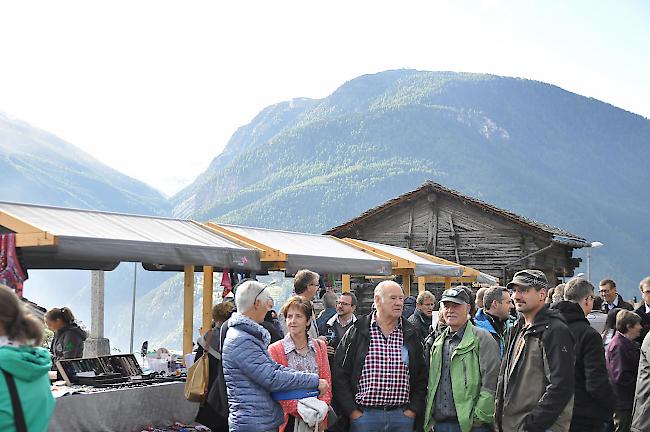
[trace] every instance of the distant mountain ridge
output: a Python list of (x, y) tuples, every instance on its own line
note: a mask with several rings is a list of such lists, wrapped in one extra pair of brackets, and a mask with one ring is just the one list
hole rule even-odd
[(127, 176), (103, 164), (78, 148), (51, 134), (0, 113), (0, 169), (5, 175), (0, 187), (0, 200), (100, 210), (118, 211), (132, 213), (158, 215), (167, 215), (171, 211), (167, 199), (158, 191), (142, 182)]
[(322, 232), (412, 188), (429, 179), (524, 216), (562, 228), (607, 244), (592, 254), (592, 279), (606, 275), (619, 279), (626, 294), (632, 297), (650, 259), (644, 240), (650, 239), (650, 208), (647, 204), (649, 173), (645, 167), (650, 139), (650, 122), (643, 117), (543, 82), (481, 74), (395, 70), (355, 78), (321, 100), (299, 99), (268, 106), (246, 126), (241, 127), (198, 180), (171, 198), (174, 215), (275, 228)]

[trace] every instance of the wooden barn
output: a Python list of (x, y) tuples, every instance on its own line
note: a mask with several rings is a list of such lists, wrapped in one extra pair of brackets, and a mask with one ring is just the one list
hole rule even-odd
[(428, 181), (418, 188), (380, 205), (341, 225), (331, 229), (326, 233), (342, 238), (348, 237), (414, 249), (474, 268), (488, 274), (499, 278), (502, 284), (508, 281), (516, 271), (526, 268), (536, 268), (544, 271), (553, 287), (561, 277), (572, 277), (581, 260), (572, 256), (573, 249), (590, 246), (586, 240), (574, 234), (523, 217), (447, 188), (437, 183)]

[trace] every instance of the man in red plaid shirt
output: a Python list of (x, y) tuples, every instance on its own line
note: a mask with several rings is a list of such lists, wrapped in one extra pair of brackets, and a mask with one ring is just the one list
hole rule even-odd
[(404, 294), (400, 285), (392, 281), (384, 281), (377, 285), (374, 294), (375, 312), (358, 319), (345, 335), (336, 350), (332, 375), (334, 404), (340, 414), (350, 421), (350, 431), (395, 431), (420, 430), (422, 426), (424, 402), (426, 394), (426, 366), (421, 339), (415, 327), (401, 316), (404, 300)]

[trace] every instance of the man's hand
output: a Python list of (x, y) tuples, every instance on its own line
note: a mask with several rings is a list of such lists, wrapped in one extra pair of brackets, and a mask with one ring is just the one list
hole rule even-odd
[(327, 353), (329, 356), (333, 356), (335, 353), (335, 348), (331, 346), (327, 345), (326, 350), (327, 348)]
[(319, 379), (319, 383), (318, 388), (321, 396), (325, 394), (329, 388), (329, 385), (326, 380), (322, 379)]
[(403, 412), (404, 414), (404, 415), (410, 418), (411, 418), (415, 419), (416, 415), (417, 414), (413, 411), (409, 409), (407, 409)]
[(357, 409), (356, 409), (351, 412), (350, 417), (351, 420), (355, 420), (362, 416), (363, 414), (363, 412)]

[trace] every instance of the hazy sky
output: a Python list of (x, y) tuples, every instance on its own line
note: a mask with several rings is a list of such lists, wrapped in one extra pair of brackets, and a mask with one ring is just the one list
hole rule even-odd
[(593, 97), (650, 118), (650, 3), (643, 1), (397, 1), (183, 1), (126, 1), (94, 2), (85, 1), (0, 1), (0, 111), (54, 133), (111, 166), (171, 195), (192, 181), (222, 149), (236, 128), (249, 122), (264, 106), (297, 97), (324, 98), (345, 81), (363, 74), (398, 68), (483, 72), (534, 79), (555, 84), (570, 91)]

